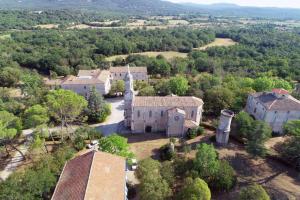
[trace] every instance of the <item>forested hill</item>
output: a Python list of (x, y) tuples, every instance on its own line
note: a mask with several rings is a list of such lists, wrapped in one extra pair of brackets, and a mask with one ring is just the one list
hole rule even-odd
[(157, 0), (20, 0), (0, 0), (0, 8), (7, 9), (11, 8), (34, 9), (91, 9), (101, 11), (109, 11), (128, 12), (132, 12), (132, 14), (149, 14), (162, 13), (167, 14), (183, 12), (184, 10), (183, 6), (169, 2), (165, 1)]

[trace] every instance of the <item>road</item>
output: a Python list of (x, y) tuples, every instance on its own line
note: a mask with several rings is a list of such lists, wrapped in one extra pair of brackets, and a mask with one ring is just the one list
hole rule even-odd
[(111, 104), (111, 114), (104, 123), (99, 124), (91, 125), (91, 127), (95, 127), (98, 130), (105, 136), (109, 135), (113, 133), (118, 133), (121, 128), (123, 128), (124, 112), (124, 102), (123, 98), (110, 98), (112, 99), (107, 99), (105, 100)]

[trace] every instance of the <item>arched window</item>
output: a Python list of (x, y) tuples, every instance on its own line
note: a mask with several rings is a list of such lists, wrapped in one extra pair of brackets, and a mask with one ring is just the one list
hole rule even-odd
[(192, 119), (194, 116), (194, 111), (192, 111), (191, 116)]
[(163, 117), (163, 113), (164, 114), (162, 110), (161, 112), (161, 117)]
[(151, 119), (152, 115), (152, 111), (149, 111), (149, 116)]
[(137, 113), (138, 119), (140, 116), (140, 111), (138, 109)]

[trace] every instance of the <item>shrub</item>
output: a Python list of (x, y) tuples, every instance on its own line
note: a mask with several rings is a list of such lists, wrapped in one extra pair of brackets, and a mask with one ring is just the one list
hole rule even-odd
[(224, 190), (228, 191), (235, 185), (236, 181), (236, 177), (234, 169), (233, 169), (227, 161), (222, 161), (224, 160), (220, 161), (220, 167), (216, 174), (212, 183), (212, 187), (217, 190)]
[(163, 160), (171, 160), (175, 157), (175, 153), (172, 148), (171, 145), (171, 143), (164, 145), (159, 149), (160, 155), (160, 159)]
[(194, 179), (194, 180), (191, 178), (187, 178), (185, 181), (184, 186), (180, 192), (178, 196), (178, 199), (181, 200), (197, 200), (210, 200), (211, 198), (211, 193), (209, 188), (206, 182), (203, 180), (199, 178)]
[(188, 140), (189, 139), (195, 139), (193, 138), (197, 137), (197, 129), (189, 129), (187, 133)]
[(270, 198), (269, 196), (262, 186), (255, 184), (254, 184), (242, 189), (239, 194), (239, 200), (270, 200)]
[(79, 151), (83, 149), (84, 149), (85, 145), (85, 141), (82, 137), (78, 136), (74, 139), (73, 144), (75, 149)]

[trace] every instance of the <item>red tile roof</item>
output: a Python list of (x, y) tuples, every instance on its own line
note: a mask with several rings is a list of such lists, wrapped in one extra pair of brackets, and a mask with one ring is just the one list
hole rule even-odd
[(278, 94), (289, 94), (289, 91), (288, 91), (284, 89), (280, 89), (276, 88), (271, 91)]
[(126, 171), (126, 167), (125, 158), (103, 152), (92, 151), (77, 157), (67, 162), (59, 180), (52, 198), (52, 200), (97, 200), (125, 200)]

